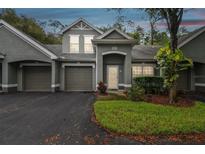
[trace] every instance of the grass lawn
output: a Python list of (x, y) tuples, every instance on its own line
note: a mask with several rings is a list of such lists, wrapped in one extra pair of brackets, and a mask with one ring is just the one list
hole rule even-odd
[(141, 102), (135, 102), (124, 100), (111, 100), (109, 101), (97, 101), (94, 105), (94, 109), (97, 121), (104, 127), (114, 132), (133, 135), (138, 135), (142, 134), (145, 135), (150, 134), (154, 135), (161, 134), (168, 134), (189, 133), (194, 133), (205, 132), (205, 104), (197, 101), (195, 106), (188, 108), (183, 108), (168, 106), (157, 105), (149, 103)]

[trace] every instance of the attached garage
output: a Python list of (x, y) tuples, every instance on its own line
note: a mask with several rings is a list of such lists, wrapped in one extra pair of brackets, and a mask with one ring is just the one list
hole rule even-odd
[(23, 90), (26, 91), (51, 91), (51, 66), (24, 66), (23, 69)]
[(65, 69), (65, 90), (68, 91), (91, 91), (93, 90), (92, 85), (93, 80), (92, 75), (92, 67), (90, 66), (67, 66)]

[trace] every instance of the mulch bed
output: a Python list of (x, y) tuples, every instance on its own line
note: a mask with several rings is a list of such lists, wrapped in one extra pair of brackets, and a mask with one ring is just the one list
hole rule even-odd
[(195, 105), (195, 101), (192, 99), (184, 97), (180, 97), (180, 96), (177, 98), (175, 103), (170, 104), (169, 101), (169, 100), (168, 96), (162, 95), (146, 95), (145, 97), (145, 101), (151, 103), (165, 105), (169, 105), (179, 107), (191, 107)]

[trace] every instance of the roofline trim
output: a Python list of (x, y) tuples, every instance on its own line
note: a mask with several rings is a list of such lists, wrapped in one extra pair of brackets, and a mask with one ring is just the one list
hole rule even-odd
[(102, 39), (114, 31), (116, 31), (127, 39), (130, 39), (128, 40), (132, 39), (133, 39), (133, 38), (129, 36), (120, 30), (116, 28), (113, 28), (107, 31), (103, 34), (95, 38), (98, 39)]
[(98, 33), (103, 34), (103, 32), (90, 23), (84, 19), (82, 18), (80, 18), (78, 19), (63, 29), (60, 33), (62, 34), (68, 30), (73, 26), (79, 22), (81, 21), (84, 22), (93, 29), (97, 31)]
[(204, 28), (190, 37), (185, 40), (186, 41), (181, 42), (178, 46), (180, 49), (182, 47), (189, 42), (198, 36), (202, 33), (205, 32), (205, 26)]
[(0, 19), (0, 23), (4, 25), (1, 26), (3, 26), (8, 29), (8, 30), (12, 32), (19, 37), (34, 47), (43, 53), (44, 55), (49, 56), (49, 58), (53, 59), (57, 59), (58, 57), (47, 49), (41, 45), (31, 39), (20, 31), (3, 20)]

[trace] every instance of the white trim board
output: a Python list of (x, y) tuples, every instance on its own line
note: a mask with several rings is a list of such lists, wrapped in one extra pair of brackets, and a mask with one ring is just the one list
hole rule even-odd
[(95, 38), (98, 39), (102, 39), (109, 35), (110, 34), (114, 31), (118, 32), (120, 34), (126, 38), (126, 39), (130, 40), (134, 39), (133, 38), (129, 36), (120, 30), (116, 28), (113, 28), (107, 31), (103, 34)]
[(84, 19), (83, 18), (79, 18), (79, 19), (75, 21), (65, 28), (60, 32), (61, 34), (65, 32), (71, 28), (75, 25), (80, 22), (83, 22), (89, 26), (96, 31), (101, 34), (102, 34), (104, 33), (93, 25), (88, 22)]
[(90, 67), (95, 68), (95, 64), (81, 63), (65, 63), (61, 65), (63, 66), (61, 67), (71, 66), (75, 66), (76, 67), (81, 66), (85, 67), (90, 66)]
[(60, 86), (59, 82), (58, 84), (52, 84), (51, 87), (53, 88), (60, 87)]
[(27, 36), (22, 32), (12, 26), (6, 22), (2, 20), (0, 20), (0, 23), (3, 24), (3, 25), (6, 29), (10, 31), (25, 41), (40, 51), (45, 55), (51, 58), (52, 59), (57, 59), (57, 56), (47, 49), (33, 40)]
[(2, 88), (6, 88), (17, 87), (19, 85), (17, 84), (2, 84)]
[(180, 49), (182, 47), (189, 42), (198, 36), (202, 33), (205, 32), (205, 27), (201, 29), (201, 30), (194, 34), (190, 37), (188, 38), (184, 41), (178, 45)]
[(105, 55), (112, 54), (116, 54), (125, 55), (126, 57), (127, 53), (120, 51), (105, 51), (107, 52), (103, 52), (102, 55), (104, 56)]
[(195, 86), (205, 87), (205, 83), (195, 83)]

